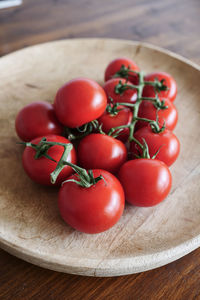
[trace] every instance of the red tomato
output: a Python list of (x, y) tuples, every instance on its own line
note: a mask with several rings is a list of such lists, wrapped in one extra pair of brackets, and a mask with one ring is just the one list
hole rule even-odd
[(73, 128), (82, 126), (82, 125), (98, 118), (103, 113), (106, 108), (107, 102), (106, 95), (102, 87), (96, 82), (92, 80), (85, 78), (77, 78), (68, 82), (63, 86), (59, 89), (56, 95), (54, 104), (55, 110), (57, 117), (61, 123), (69, 127)]
[(81, 165), (86, 169), (103, 169), (108, 171), (114, 174), (127, 159), (127, 150), (124, 144), (120, 141), (113, 138), (113, 137), (102, 134), (95, 134), (95, 133), (87, 136), (81, 140), (78, 149), (78, 159)]
[[(34, 181), (41, 184), (46, 185), (52, 185), (50, 181), (50, 174), (56, 169), (57, 163), (43, 156), (38, 159), (35, 159), (36, 150), (31, 147), (27, 146), (24, 151), (22, 160), (24, 169), (29, 177)], [(63, 154), (64, 148), (63, 146), (56, 145), (51, 147), (48, 151), (48, 155), (58, 162)], [(69, 175), (73, 173), (73, 171), (70, 166), (65, 166), (59, 175), (56, 181), (55, 185), (60, 185)], [(63, 137), (54, 135), (48, 135), (50, 136), (45, 136), (48, 142), (49, 141), (63, 143), (68, 144), (70, 141)], [(74, 147), (69, 154), (67, 161), (76, 164), (76, 153)], [(35, 138), (30, 143), (37, 144), (41, 141), (42, 137)]]
[(58, 121), (55, 114), (54, 110), (53, 105), (46, 102), (34, 102), (25, 106), (18, 114), (16, 118), (15, 125), (16, 131), (20, 139), (26, 142), (28, 142), (37, 137), (52, 134), (61, 135), (63, 127)]
[[(123, 65), (128, 68), (129, 66), (132, 71), (138, 71), (140, 70), (138, 66), (137, 66), (135, 62), (129, 59), (124, 57), (120, 57), (110, 62), (105, 71), (105, 81), (106, 81), (112, 78), (115, 74), (115, 73), (119, 71), (122, 65)], [(138, 76), (133, 73), (129, 72), (130, 76), (129, 75), (128, 80), (135, 84), (138, 84)]]
[[(158, 118), (160, 126), (161, 126), (165, 123), (167, 129), (172, 130), (174, 129), (177, 123), (178, 117), (178, 113), (176, 108), (173, 103), (169, 100), (167, 99), (163, 99), (165, 103), (165, 105), (169, 107), (166, 109), (160, 109), (158, 112)], [(152, 120), (156, 120), (156, 113), (157, 109), (155, 107), (152, 102), (144, 100), (143, 100), (140, 106), (138, 114), (138, 117), (150, 119)], [(147, 126), (148, 123), (143, 121), (138, 121), (136, 125), (136, 129), (143, 128), (141, 127)]]
[[(156, 159), (159, 160), (163, 161), (165, 164), (169, 166), (173, 164), (177, 158), (179, 154), (180, 150), (180, 144), (178, 138), (170, 131), (166, 129), (161, 133), (156, 133), (152, 132), (150, 126), (146, 126), (135, 132), (134, 137), (138, 140), (143, 144), (143, 139), (145, 140), (148, 146), (149, 150), (150, 157), (152, 157), (159, 150), (158, 154), (156, 155)], [(138, 149), (140, 154), (142, 154), (141, 148), (134, 142), (131, 142), (130, 147), (130, 151), (133, 155), (133, 160), (134, 158), (134, 154), (138, 155)]]
[[(151, 73), (145, 76), (144, 80), (147, 81), (153, 81), (156, 79), (160, 80), (164, 79), (164, 83), (169, 89), (165, 91), (160, 91), (158, 94), (159, 98), (166, 98), (170, 100), (170, 101), (174, 101), (176, 97), (177, 93), (177, 86), (175, 81), (173, 77), (170, 75), (164, 72), (153, 72), (155, 73)], [(148, 85), (146, 85), (143, 90), (143, 97), (155, 97), (155, 94), (154, 89), (152, 86)]]
[[(82, 187), (73, 182), (65, 182), (60, 189), (59, 194), (58, 205), (60, 213), (64, 221), (79, 231), (92, 234), (93, 233), (99, 233), (104, 231), (115, 225), (123, 213), (124, 207), (124, 192), (122, 186), (115, 176), (104, 170), (95, 169), (93, 172), (95, 178), (102, 175), (104, 179), (99, 181), (94, 185), (88, 188)], [(73, 175), (68, 179), (73, 179), (77, 180), (77, 176)]]
[[(106, 110), (104, 113), (98, 120), (101, 125), (102, 123), (102, 130), (106, 133), (108, 133), (111, 128), (123, 125), (127, 125), (131, 123), (132, 117), (132, 113), (130, 109), (126, 107), (122, 106), (118, 106), (119, 112), (115, 115), (109, 114)], [(129, 135), (129, 129), (127, 128), (122, 129), (122, 130), (117, 138), (118, 139), (124, 142), (128, 139)]]
[(156, 205), (165, 199), (170, 191), (172, 178), (169, 169), (166, 164), (158, 160), (154, 159), (137, 159), (135, 160), (131, 160), (125, 163), (121, 168), (119, 172), (119, 179), (124, 189), (125, 193), (125, 199), (133, 205), (138, 206), (143, 206), (147, 207)]
[(135, 89), (129, 89), (125, 91), (124, 91), (122, 95), (118, 94), (115, 93), (115, 87), (119, 82), (120, 80), (122, 83), (133, 84), (130, 82), (126, 82), (126, 80), (122, 78), (121, 79), (117, 78), (112, 78), (114, 79), (111, 79), (106, 82), (105, 83), (103, 87), (106, 93), (108, 100), (109, 103), (110, 101), (109, 97), (111, 97), (112, 98), (114, 103), (118, 102), (135, 103), (137, 99), (137, 90)]

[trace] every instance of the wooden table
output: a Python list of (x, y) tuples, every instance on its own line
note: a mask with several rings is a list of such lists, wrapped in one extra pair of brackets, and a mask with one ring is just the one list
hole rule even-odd
[[(109, 37), (149, 42), (172, 50), (200, 64), (200, 41), (199, 37), (200, 27), (200, 0), (168, 0), (164, 1), (140, 0), (126, 0), (122, 1), (110, 0), (92, 1), (84, 0), (80, 1), (68, 0), (25, 0), (22, 6), (0, 11), (0, 55), (4, 55), (18, 49), (31, 45), (57, 39), (84, 37)], [(200, 299), (200, 248), (185, 257), (164, 267), (143, 273), (112, 278), (92, 278), (59, 273), (37, 267), (14, 257), (0, 249), (0, 299), (69, 299), (134, 299), (138, 300), (151, 299), (179, 299), (183, 300)]]

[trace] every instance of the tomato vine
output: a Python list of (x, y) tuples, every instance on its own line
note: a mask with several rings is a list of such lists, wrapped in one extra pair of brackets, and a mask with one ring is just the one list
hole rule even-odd
[[(142, 101), (149, 101), (153, 102), (154, 106), (156, 107), (157, 111), (161, 109), (166, 109), (168, 108), (163, 100), (161, 102), (158, 97), (157, 92), (164, 91), (168, 89), (163, 80), (160, 81), (156, 79), (153, 82), (149, 81), (144, 81), (144, 74), (141, 70), (140, 72), (133, 71), (129, 68), (122, 66), (120, 70), (113, 77), (119, 77), (119, 76), (123, 77), (127, 79), (131, 72), (138, 75), (138, 85), (123, 83), (120, 81), (115, 87), (115, 93), (123, 96), (124, 92), (129, 89), (137, 89), (137, 99), (135, 103), (127, 103), (119, 102), (113, 104), (113, 109), (116, 113), (118, 105), (123, 105), (128, 107), (132, 109), (133, 115), (131, 123), (127, 125), (123, 125), (111, 128), (107, 135), (111, 135), (116, 131), (120, 133), (120, 129), (121, 130), (125, 128), (129, 128), (129, 142), (133, 141), (142, 149), (143, 153), (143, 157), (149, 158), (148, 150), (148, 146), (144, 140), (144, 144), (141, 144), (134, 136), (135, 126), (138, 120), (144, 121), (150, 124), (151, 128), (153, 132), (158, 133), (163, 132), (165, 128), (165, 124), (161, 127), (159, 126), (158, 119), (158, 113), (155, 121), (147, 118), (142, 118), (138, 117), (139, 108)], [(150, 85), (154, 87), (156, 96), (154, 98), (142, 97), (143, 87), (144, 89), (145, 85)], [(111, 105), (109, 103), (108, 107)]]

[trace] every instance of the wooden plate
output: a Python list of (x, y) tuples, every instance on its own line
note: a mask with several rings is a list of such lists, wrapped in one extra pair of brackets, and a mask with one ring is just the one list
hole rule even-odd
[[(39, 45), (15, 52), (0, 59), (0, 136), (1, 140), (0, 155), (0, 179), (0, 244), (3, 249), (27, 261), (40, 266), (58, 271), (77, 274), (95, 276), (114, 276), (140, 272), (161, 266), (177, 259), (197, 248), (200, 244), (200, 176), (199, 172), (200, 150), (200, 68), (191, 62), (171, 52), (152, 46), (136, 42), (106, 39), (79, 39), (52, 42)], [(120, 56), (126, 56), (136, 61), (141, 68), (147, 72), (161, 70), (168, 72), (174, 76), (178, 85), (178, 96), (175, 102), (179, 112), (179, 122), (175, 132), (181, 141), (181, 155), (171, 169), (173, 178), (173, 186), (170, 194), (164, 202), (154, 208), (138, 208), (127, 205), (124, 213), (119, 223), (107, 232), (101, 234), (91, 235), (80, 233), (67, 226), (60, 218), (57, 206), (57, 190), (53, 188), (46, 188), (33, 183), (24, 173), (21, 162), (23, 147), (15, 144), (18, 140), (14, 128), (14, 122), (16, 114), (25, 104), (38, 100), (53, 101), (57, 89), (68, 80), (80, 76), (90, 77), (102, 83), (104, 70), (109, 61)]]

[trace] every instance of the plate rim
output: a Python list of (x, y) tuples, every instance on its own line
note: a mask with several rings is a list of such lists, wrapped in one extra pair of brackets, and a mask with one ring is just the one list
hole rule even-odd
[(185, 57), (185, 56), (172, 51), (166, 48), (161, 47), (152, 43), (134, 40), (115, 38), (111, 38), (107, 37), (103, 38), (103, 37), (96, 38), (90, 37), (85, 37), (87, 38), (81, 37), (83, 38), (78, 38), (58, 39), (41, 43), (36, 43), (36, 44), (21, 48), (4, 55), (0, 56), (0, 63), (2, 59), (8, 58), (8, 57), (23, 51), (27, 51), (31, 48), (36, 48), (41, 46), (42, 45), (46, 45), (54, 43), (70, 42), (83, 41), (81, 40), (88, 41), (111, 41), (115, 42), (117, 41), (121, 42), (125, 42), (129, 44), (136, 45), (140, 47), (144, 47), (161, 52), (191, 66), (199, 71), (200, 71), (200, 64), (194, 62), (190, 59)]
[[(4, 238), (0, 230), (0, 247), (6, 251), (20, 258), (33, 264), (57, 271), (75, 274), (91, 276), (101, 276), (105, 277), (110, 276), (117, 276), (131, 274), (145, 271), (159, 267), (178, 259), (198, 248), (200, 245), (200, 234), (197, 235), (175, 246), (153, 253), (134, 256), (136, 257), (126, 257), (120, 258), (120, 265), (117, 263), (117, 270), (115, 264), (119, 259), (119, 258), (103, 258), (99, 265), (95, 267), (91, 267), (90, 264), (94, 262), (97, 258), (87, 258), (85, 259), (87, 266), (85, 264), (76, 263), (75, 257), (70, 257), (70, 264), (62, 264), (60, 259), (59, 262), (55, 256), (53, 262), (49, 259), (45, 259), (45, 253), (32, 252), (30, 249), (23, 247)], [(28, 51), (31, 49), (39, 47), (43, 45), (64, 43), (66, 42), (91, 41), (98, 42), (103, 41), (112, 42), (121, 42), (138, 47), (142, 47), (158, 51), (179, 61), (182, 63), (186, 64), (200, 72), (200, 65), (183, 56), (172, 51), (146, 42), (128, 40), (113, 38), (75, 38), (71, 39), (60, 39), (37, 44), (20, 49), (0, 57), (0, 65), (2, 60), (9, 59), (9, 57), (24, 51)], [(158, 265), (153, 267), (146, 263), (149, 259), (149, 263), (156, 254)], [(140, 258), (145, 259), (146, 264), (143, 266), (137, 267), (136, 260)], [(112, 268), (106, 268), (108, 261), (112, 263)], [(37, 259), (40, 263), (35, 263), (30, 260)], [(123, 270), (126, 269), (126, 272), (121, 272), (118, 270)], [(82, 268), (86, 271), (77, 271)], [(129, 267), (125, 266), (129, 261)], [(168, 261), (166, 264), (165, 260), (166, 258)], [(100, 266), (102, 262), (104, 266)], [(62, 258), (59, 254), (58, 257)], [(114, 274), (110, 273), (114, 272)]]
[[(104, 277), (113, 277), (132, 274), (146, 271), (158, 268), (174, 261), (190, 253), (199, 247), (200, 235), (198, 235), (174, 247), (169, 248), (155, 253), (140, 255), (133, 257), (126, 257), (120, 258), (120, 266), (118, 263), (119, 258), (103, 258), (99, 266), (90, 266), (96, 260), (92, 258), (86, 258), (84, 263), (76, 263), (76, 257), (70, 257), (70, 263), (62, 264), (60, 260), (54, 257), (53, 263), (51, 260), (45, 259), (45, 253), (41, 253), (38, 257), (36, 252), (32, 252), (30, 249), (22, 247), (18, 245), (13, 244), (9, 241), (7, 241), (0, 236), (0, 247), (4, 250), (13, 255), (21, 259), (38, 266), (50, 269), (55, 271), (67, 273), (87, 276)], [(141, 266), (141, 263), (137, 266), (137, 260), (139, 260), (142, 259), (145, 261), (145, 265)], [(112, 261), (112, 267), (106, 268), (108, 261), (110, 265)], [(156, 255), (156, 265), (153, 259)], [(128, 262), (129, 264), (128, 268), (124, 266)], [(37, 259), (37, 264), (32, 260)], [(104, 265), (100, 266), (103, 261)], [(152, 267), (152, 261), (154, 262)], [(126, 269), (126, 272), (123, 271)], [(182, 250), (184, 247), (184, 251)]]

